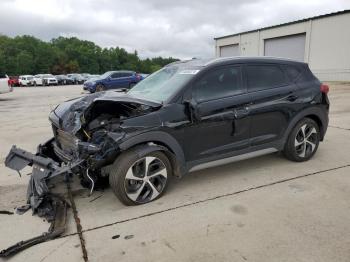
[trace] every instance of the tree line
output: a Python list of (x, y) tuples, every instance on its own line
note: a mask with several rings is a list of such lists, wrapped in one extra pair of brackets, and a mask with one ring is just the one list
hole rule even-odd
[(123, 48), (116, 47), (102, 48), (93, 42), (79, 39), (75, 37), (61, 37), (55, 38), (48, 42), (46, 42), (32, 36), (25, 35), (12, 38), (4, 35), (0, 35), (0, 71), (9, 75), (36, 74), (41, 73), (63, 74), (72, 73), (82, 73), (101, 74), (107, 71), (114, 70), (131, 70), (144, 73), (151, 73), (172, 62), (178, 60), (171, 57), (167, 58), (158, 57), (150, 59), (140, 59), (137, 52), (129, 53)]

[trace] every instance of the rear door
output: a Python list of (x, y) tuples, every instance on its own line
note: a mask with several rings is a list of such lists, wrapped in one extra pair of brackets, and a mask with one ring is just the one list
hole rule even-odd
[(282, 65), (270, 63), (272, 64), (250, 64), (244, 66), (244, 76), (247, 86), (247, 92), (251, 95), (252, 103), (249, 107), (251, 120), (251, 129), (250, 134), (251, 142), (251, 146), (255, 146), (271, 142), (277, 141), (282, 137), (291, 117), (297, 109), (298, 105), (297, 87), (296, 84), (289, 80), (284, 71)]
[(121, 73), (120, 72), (116, 72), (116, 73), (111, 74), (110, 78), (107, 84), (108, 84), (108, 87), (113, 89), (114, 88), (120, 88), (121, 86), (120, 80), (121, 76)]
[(199, 117), (185, 132), (186, 159), (189, 161), (196, 161), (207, 158), (214, 158), (224, 154), (229, 154), (236, 150), (243, 149), (249, 147), (249, 128), (250, 124), (249, 117), (249, 112), (245, 109), (250, 100), (242, 79), (242, 68), (239, 64), (231, 66), (224, 66), (213, 69), (201, 76), (194, 83), (192, 89), (192, 99), (197, 103), (196, 107)]

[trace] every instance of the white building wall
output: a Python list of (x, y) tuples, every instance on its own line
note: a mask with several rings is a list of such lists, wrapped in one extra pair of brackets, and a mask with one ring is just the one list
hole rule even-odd
[(332, 17), (328, 17), (323, 19), (319, 19), (312, 21), (312, 25), (310, 49), (309, 64), (313, 72), (321, 79), (335, 81), (350, 81), (350, 14), (345, 14)]
[(350, 13), (345, 13), (292, 24), (241, 34), (216, 40), (216, 57), (220, 56), (219, 50), (221, 45), (239, 44), (240, 56), (264, 56), (264, 40), (266, 39), (303, 33), (306, 33), (304, 58), (304, 62), (308, 62), (312, 71), (323, 81), (350, 81)]

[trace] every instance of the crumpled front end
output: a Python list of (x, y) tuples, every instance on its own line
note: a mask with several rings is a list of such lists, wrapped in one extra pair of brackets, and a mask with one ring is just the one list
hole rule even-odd
[[(27, 205), (18, 211), (23, 212), (31, 208), (33, 213), (45, 218), (54, 225), (61, 224), (56, 221), (57, 214), (66, 213), (61, 209), (66, 209), (67, 204), (61, 197), (51, 193), (49, 184), (53, 178), (60, 176), (67, 183), (72, 175), (80, 176), (83, 185), (88, 186), (92, 193), (95, 183), (109, 175), (104, 173), (103, 167), (113, 163), (120, 152), (119, 144), (125, 137), (127, 132), (135, 132), (138, 128), (123, 127), (123, 121), (130, 118), (150, 113), (161, 106), (152, 102), (143, 101), (113, 92), (101, 92), (99, 93), (68, 101), (55, 108), (49, 116), (52, 125), (54, 137), (43, 144), (39, 145), (35, 155), (13, 145), (5, 161), (5, 165), (19, 173), (25, 166), (31, 166), (33, 169), (27, 191)], [(33, 239), (19, 243), (1, 252), (0, 256), (5, 256), (13, 254), (27, 247), (28, 243), (39, 243), (48, 239), (41, 237), (33, 242)], [(56, 236), (58, 232), (64, 232), (61, 227), (56, 231), (54, 226), (49, 235)], [(47, 236), (48, 232), (43, 234)]]

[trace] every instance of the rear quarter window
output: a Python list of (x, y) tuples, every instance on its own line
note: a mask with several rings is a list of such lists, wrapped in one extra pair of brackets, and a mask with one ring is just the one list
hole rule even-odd
[(253, 92), (282, 86), (287, 85), (288, 82), (283, 71), (282, 70), (279, 65), (247, 65), (245, 68), (246, 75), (248, 88), (248, 92)]
[(301, 69), (295, 66), (287, 65), (283, 66), (283, 67), (289, 79), (290, 80), (294, 82), (297, 80), (301, 73)]

